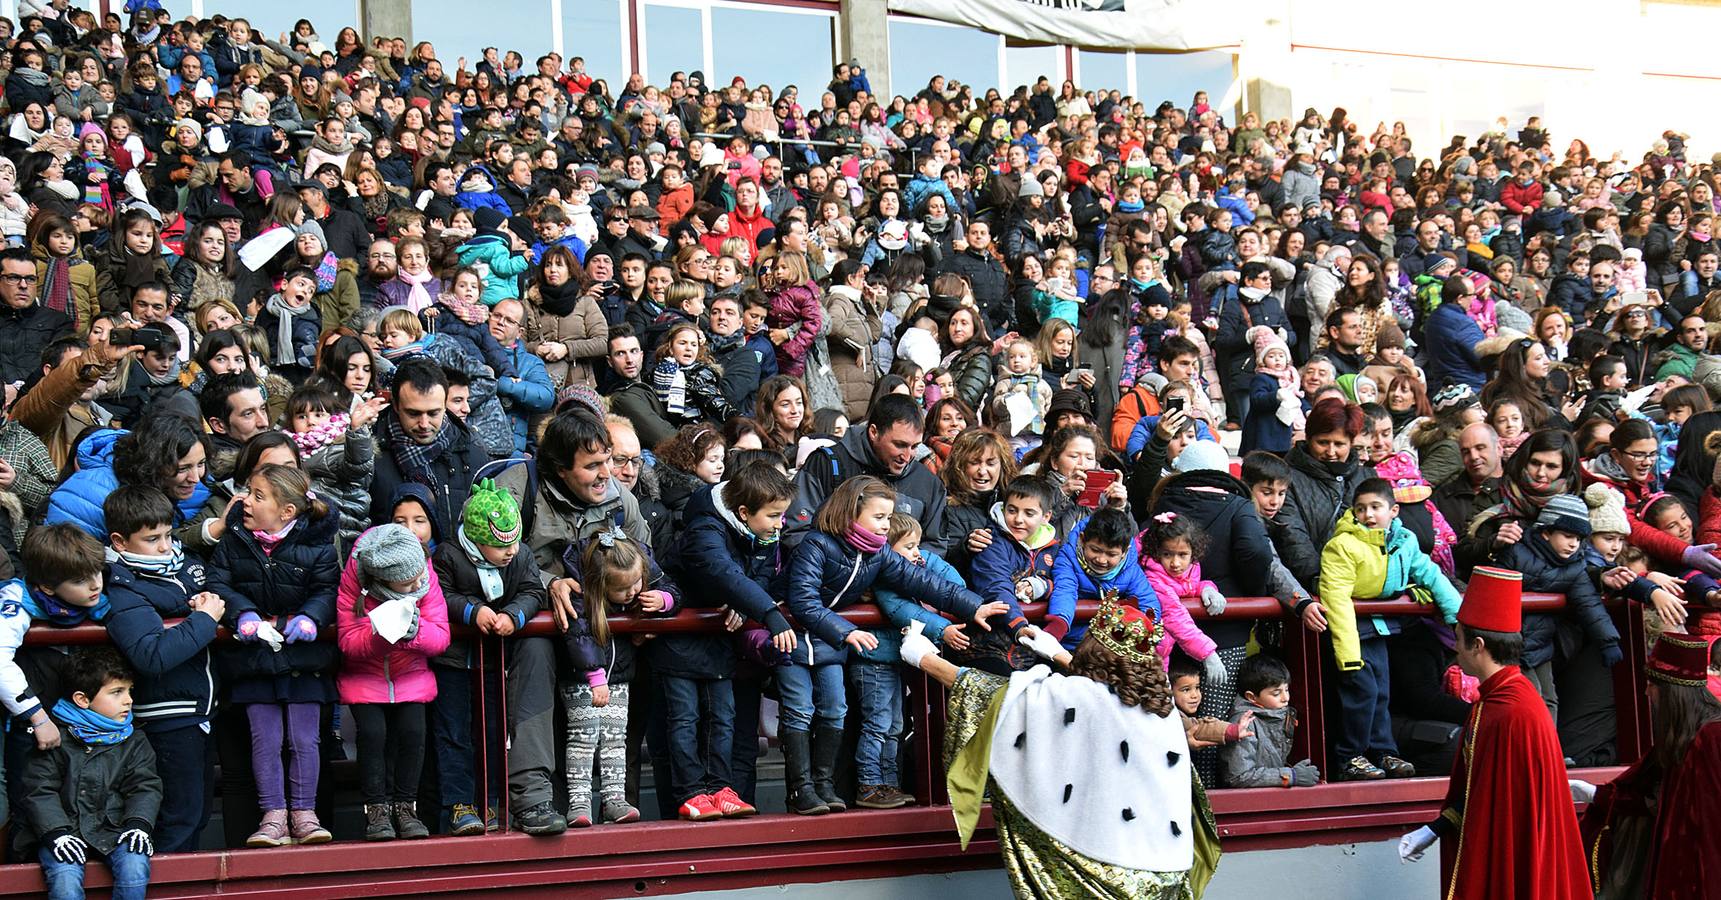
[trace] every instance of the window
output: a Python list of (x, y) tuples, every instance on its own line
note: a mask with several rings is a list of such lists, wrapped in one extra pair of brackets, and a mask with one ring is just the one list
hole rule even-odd
[(1078, 52), (1079, 79), (1075, 79), (1079, 88), (1085, 91), (1116, 90), (1127, 96), (1135, 94), (1133, 84), (1129, 83), (1127, 54), (1122, 52), (1107, 52), (1082, 50)]
[(819, 94), (831, 80), (833, 61), (833, 18), (823, 15), (714, 6), (711, 11), (714, 72), (710, 73), (712, 83), (726, 85), (738, 74), (751, 86), (765, 82), (779, 95), (785, 86), (792, 84), (798, 86), (801, 105), (817, 107)]
[(933, 75), (939, 74), (973, 86), (976, 97), (982, 96), (985, 90), (999, 84), (998, 50), (1000, 37), (970, 28), (936, 25), (916, 21), (893, 19), (888, 23), (892, 74), (891, 84), (894, 93), (910, 98), (923, 89)]
[(628, 74), (623, 48), (621, 3), (616, 0), (562, 0), (563, 20), (564, 57), (570, 59), (576, 55), (584, 58), (587, 72), (595, 79), (603, 79), (617, 91), (625, 82)]
[[(696, 9), (645, 4), (642, 14), (645, 74), (647, 83), (662, 86), (669, 84), (671, 74), (676, 71), (690, 72), (705, 69), (702, 13)], [(711, 72), (704, 72), (706, 84), (716, 84), (717, 80)]]
[(1057, 45), (1040, 46), (1011, 46), (1006, 48), (1005, 57), (1006, 71), (1004, 80), (998, 85), (1002, 93), (1008, 94), (1020, 85), (1032, 86), (1042, 75), (1050, 81), (1055, 91), (1060, 87), (1063, 79), (1064, 48)]
[(1190, 53), (1136, 53), (1137, 75), (1140, 99), (1150, 112), (1161, 100), (1170, 100), (1175, 106), (1186, 110), (1191, 106), (1194, 94), (1198, 90), (1208, 91), (1210, 103), (1217, 105), (1234, 80), (1232, 52), (1228, 51), (1201, 51)]
[(501, 56), (513, 49), (522, 55), (527, 72), (533, 69), (536, 58), (550, 51), (551, 11), (549, 0), (514, 0), (510, 2), (485, 4), (480, 12), (470, 0), (412, 0), (412, 43), (430, 41), (447, 74), (452, 77), (460, 57), (465, 57), (469, 71), (475, 67), (485, 47), (495, 47)]
[[(277, 40), (282, 33), (290, 31), (296, 22), (302, 18), (311, 22), (322, 44), (333, 51), (336, 37), (343, 27), (359, 28), (360, 20), (357, 0), (302, 0), (292, 4), (259, 4), (253, 9), (241, 12), (233, 11), (229, 15), (239, 14), (248, 20), (255, 29), (271, 40)], [(212, 8), (215, 4), (205, 3)]]

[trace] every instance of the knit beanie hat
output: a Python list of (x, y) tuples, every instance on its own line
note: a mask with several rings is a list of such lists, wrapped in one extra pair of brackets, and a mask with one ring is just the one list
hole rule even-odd
[(521, 538), (522, 525), (519, 505), (512, 494), (496, 487), (493, 480), (486, 478), (473, 488), (462, 512), (462, 527), (464, 536), (476, 546), (508, 547), (518, 543)]
[(473, 212), (473, 219), (476, 230), (481, 233), (498, 234), (506, 218), (501, 212), (489, 207), (482, 207)]
[(353, 552), (362, 572), (369, 577), (382, 582), (415, 582), (425, 571), (427, 562), (424, 547), (405, 525), (390, 523), (370, 529), (358, 538)]
[(1475, 392), (1469, 385), (1461, 383), (1447, 386), (1438, 391), (1431, 400), (1436, 412), (1442, 412), (1450, 410), (1461, 410), (1477, 403)]
[(1037, 177), (1026, 175), (1021, 180), (1018, 195), (1019, 198), (1026, 198), (1034, 196), (1039, 196), (1043, 197), (1045, 194), (1044, 190)]
[(1203, 471), (1229, 471), (1230, 460), (1227, 452), (1219, 443), (1209, 440), (1196, 440), (1187, 445), (1179, 454), (1171, 467), (1178, 472)]
[(1287, 366), (1291, 365), (1291, 355), (1287, 344), (1282, 340), (1274, 329), (1263, 325), (1252, 326), (1247, 332), (1246, 336), (1253, 348), (1255, 363), (1258, 368), (1262, 366), (1266, 354), (1273, 349), (1278, 349), (1284, 351)]
[(1556, 529), (1587, 538), (1591, 532), (1591, 522), (1585, 501), (1573, 494), (1558, 494), (1547, 500), (1535, 522), (1535, 530), (1540, 531)]
[(1584, 492), (1583, 498), (1587, 506), (1591, 534), (1630, 534), (1631, 528), (1626, 512), (1624, 497), (1619, 491), (1605, 484), (1597, 483), (1589, 486)]
[(1375, 340), (1377, 350), (1390, 348), (1405, 349), (1407, 345), (1406, 337), (1403, 331), (1395, 321), (1388, 320), (1382, 322), (1377, 330)]

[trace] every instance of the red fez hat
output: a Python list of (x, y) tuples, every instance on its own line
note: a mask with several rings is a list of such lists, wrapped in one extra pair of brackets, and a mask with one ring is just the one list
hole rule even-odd
[(1458, 613), (1458, 620), (1468, 628), (1507, 633), (1520, 632), (1522, 625), (1522, 573), (1510, 570), (1480, 566), (1475, 568)]
[(1650, 655), (1647, 668), (1649, 677), (1664, 683), (1689, 686), (1706, 686), (1709, 655), (1708, 641), (1699, 636), (1664, 633), (1658, 640)]

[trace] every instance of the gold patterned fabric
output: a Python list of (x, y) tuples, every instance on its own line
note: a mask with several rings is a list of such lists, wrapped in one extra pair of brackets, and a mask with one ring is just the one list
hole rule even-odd
[[(1008, 679), (970, 668), (963, 670), (950, 694), (944, 762), (952, 774), (950, 786), (954, 803), (960, 794), (989, 795), (1004, 864), (1017, 897), (1053, 900), (1100, 898), (1139, 900), (1193, 900), (1200, 895), (1190, 888), (1191, 873), (1147, 871), (1103, 863), (1080, 854), (1034, 827), (988, 779), (985, 785), (965, 784), (961, 768), (950, 770), (959, 753), (972, 742), (991, 743), (993, 721), (997, 715), (996, 699), (1007, 689)], [(1217, 861), (1217, 840), (1206, 844), (1198, 835), (1195, 877), (1203, 887)], [(1198, 780), (1193, 793), (1201, 814), (1195, 817), (1201, 835), (1212, 835), (1212, 818)]]

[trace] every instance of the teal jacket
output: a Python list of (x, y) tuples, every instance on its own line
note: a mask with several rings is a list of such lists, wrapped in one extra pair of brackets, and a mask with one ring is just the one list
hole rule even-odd
[(461, 265), (475, 266), (483, 277), (484, 285), (482, 301), (492, 307), (503, 299), (519, 299), (518, 277), (529, 269), (530, 265), (524, 255), (513, 251), (507, 238), (498, 234), (481, 233), (459, 246), (458, 254)]

